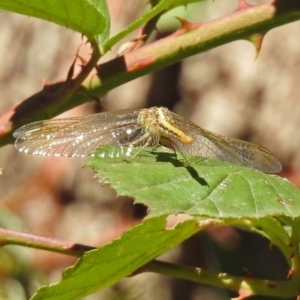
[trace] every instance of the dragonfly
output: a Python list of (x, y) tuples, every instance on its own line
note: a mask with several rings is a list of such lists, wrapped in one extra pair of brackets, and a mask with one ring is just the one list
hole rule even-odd
[(111, 112), (104, 112), (87, 116), (56, 119), (35, 122), (25, 125), (14, 132), (15, 146), (19, 151), (30, 154), (48, 156), (82, 157), (93, 156), (96, 149), (105, 145), (115, 145), (121, 152), (126, 146), (126, 155), (132, 155), (132, 149), (155, 148), (160, 145), (187, 155), (213, 158), (248, 167), (267, 173), (276, 173), (281, 171), (282, 167), (280, 161), (268, 150), (258, 145), (237, 139), (223, 136), (204, 129), (185, 118), (164, 107), (154, 107), (146, 109), (128, 109)]

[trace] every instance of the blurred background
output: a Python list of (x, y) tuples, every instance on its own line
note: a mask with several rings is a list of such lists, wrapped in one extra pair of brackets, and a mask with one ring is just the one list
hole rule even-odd
[[(271, 30), (265, 37), (257, 59), (255, 47), (247, 41), (237, 41), (192, 57), (158, 72), (138, 79), (113, 90), (104, 97), (101, 103), (91, 102), (63, 114), (63, 117), (83, 115), (99, 112), (102, 106), (109, 110), (158, 106), (165, 106), (190, 119), (201, 127), (217, 133), (257, 143), (269, 149), (280, 159), (284, 166), (281, 176), (286, 177), (296, 185), (300, 185), (299, 127), (300, 123), (299, 86), (300, 70), (299, 40), (300, 21)], [(93, 246), (98, 246), (115, 238), (142, 219), (146, 213), (144, 206), (134, 205), (131, 199), (116, 196), (114, 191), (93, 179), (93, 171), (84, 167), (85, 161), (80, 159), (37, 157), (19, 153), (11, 144), (0, 149), (0, 167), (3, 173), (0, 180), (1, 227)], [(1, 12), (0, 24), (1, 58), (0, 89), (0, 113), (42, 89), (43, 80), (52, 83), (64, 80), (78, 50), (81, 57), (88, 59), (90, 51), (79, 34), (50, 23), (7, 12)], [(161, 259), (242, 275), (253, 274), (257, 278), (286, 279), (288, 267), (278, 251), (262, 238), (230, 227), (225, 227), (200, 233), (166, 255)], [(45, 251), (7, 245), (0, 250), (0, 299), (28, 299), (40, 285), (59, 281), (62, 270), (74, 262), (74, 258)], [(142, 274), (122, 281), (113, 287), (85, 299), (167, 299), (171, 300), (190, 299), (228, 299), (237, 295), (210, 287), (151, 274)], [(153, 39), (158, 39), (172, 33), (179, 25), (174, 16), (180, 16), (192, 22), (203, 22), (221, 17), (235, 10), (238, 0), (206, 0), (189, 9), (179, 8), (160, 19), (157, 32)], [(121, 0), (108, 1), (112, 22), (112, 36), (138, 17), (145, 9), (147, 1)], [(114, 58), (118, 50), (117, 46), (102, 61)], [(266, 1), (255, 0), (247, 3), (258, 4)], [(272, 299), (265, 297), (254, 297), (250, 299)]]

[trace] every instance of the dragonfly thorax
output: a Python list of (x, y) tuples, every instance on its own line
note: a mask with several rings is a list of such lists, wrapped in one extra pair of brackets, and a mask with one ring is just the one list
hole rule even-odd
[(185, 133), (174, 124), (171, 113), (167, 108), (163, 107), (153, 107), (153, 108), (141, 110), (138, 116), (138, 122), (137, 120), (139, 126), (144, 126), (150, 136), (162, 137), (166, 140), (176, 139), (186, 144), (190, 144), (193, 142), (193, 138)]

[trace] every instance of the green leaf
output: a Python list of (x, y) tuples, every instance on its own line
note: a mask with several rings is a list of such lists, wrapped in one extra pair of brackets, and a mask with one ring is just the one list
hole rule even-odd
[(35, 17), (55, 23), (80, 32), (90, 38), (95, 37), (100, 42), (105, 41), (109, 35), (109, 16), (107, 6), (105, 0), (74, 0), (70, 1), (64, 0), (45, 0), (47, 1), (33, 0), (30, 1), (26, 0), (12, 1), (0, 0), (0, 9), (18, 13), (29, 16)]
[(40, 299), (71, 300), (78, 299), (109, 286), (123, 278), (129, 275), (143, 265), (172, 248), (199, 230), (196, 220), (189, 220), (179, 224), (174, 229), (166, 229), (166, 216), (149, 219), (131, 229), (122, 235), (122, 237), (98, 249), (90, 251), (80, 258), (74, 266), (69, 268), (64, 272), (62, 280), (58, 283), (48, 287), (46, 286), (39, 289), (36, 295), (32, 296), (32, 300), (36, 300)]
[(134, 198), (136, 202), (145, 204), (149, 207), (151, 216), (166, 214), (186, 213), (195, 216), (206, 216), (212, 218), (257, 218), (281, 215), (291, 217), (296, 217), (300, 215), (300, 191), (286, 180), (274, 175), (270, 175), (245, 167), (233, 165), (226, 162), (205, 158), (187, 157), (191, 165), (187, 167), (179, 153), (176, 157), (170, 153), (142, 151), (128, 163), (123, 158), (96, 157), (106, 151), (111, 151), (111, 147), (102, 147), (95, 155), (88, 160), (88, 165), (95, 169), (97, 177), (103, 179), (115, 189), (119, 195), (126, 195)]

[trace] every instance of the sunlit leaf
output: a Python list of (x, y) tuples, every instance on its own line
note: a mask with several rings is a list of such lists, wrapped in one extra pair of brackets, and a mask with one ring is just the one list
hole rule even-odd
[(61, 25), (79, 32), (89, 37), (95, 37), (99, 42), (103, 42), (108, 38), (109, 32), (109, 17), (106, 2), (105, 0), (90, 0), (86, 1), (80, 0), (74, 0), (70, 1), (62, 0), (50, 0), (44, 1), (34, 0), (28, 1), (24, 0), (14, 1), (10, 1), (0, 0), (0, 9), (1, 9), (29, 16), (35, 17)]
[(178, 153), (176, 158), (173, 154), (158, 152), (149, 152), (143, 151), (129, 163), (121, 158), (108, 158), (93, 157), (89, 159), (88, 164), (95, 169), (97, 177), (103, 179), (116, 190), (119, 195), (126, 195), (134, 198), (136, 203), (143, 203), (149, 207), (151, 216), (166, 214), (188, 213), (195, 216), (200, 215), (215, 218), (232, 218), (253, 217), (258, 218), (275, 215), (282, 215), (290, 217), (296, 217), (300, 215), (300, 191), (286, 180), (274, 175), (269, 175), (246, 167), (238, 166), (217, 160), (202, 158), (188, 157), (190, 163), (189, 167)]

